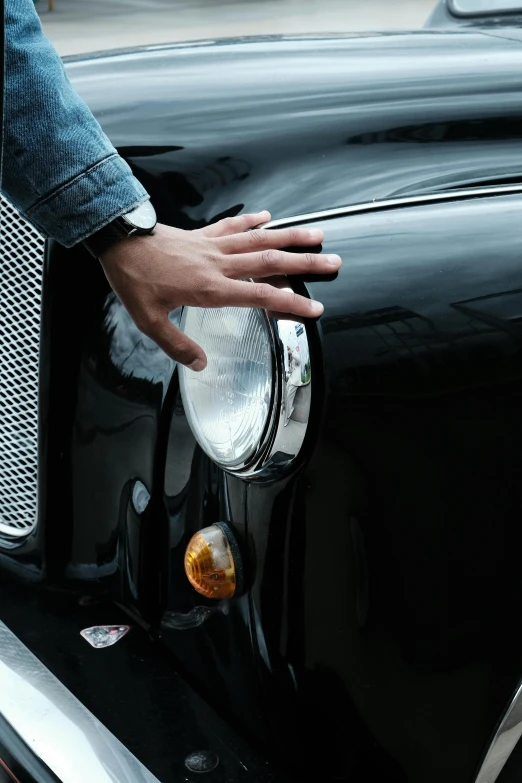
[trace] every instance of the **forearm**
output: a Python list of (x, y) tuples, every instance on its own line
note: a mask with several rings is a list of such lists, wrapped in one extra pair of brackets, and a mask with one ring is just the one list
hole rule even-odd
[(128, 211), (146, 199), (147, 194), (126, 163), (120, 158), (85, 104), (70, 84), (58, 54), (43, 33), (32, 0), (5, 0), (6, 30), (4, 144), (2, 190), (6, 196), (44, 235), (53, 237), (66, 246), (74, 245), (118, 216)]

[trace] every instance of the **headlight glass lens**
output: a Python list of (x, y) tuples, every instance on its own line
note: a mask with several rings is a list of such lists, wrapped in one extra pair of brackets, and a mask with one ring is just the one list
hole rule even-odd
[(181, 324), (182, 330), (204, 348), (208, 361), (206, 369), (198, 373), (180, 365), (180, 385), (185, 412), (192, 430), (199, 444), (208, 455), (222, 466), (231, 468), (243, 465), (255, 454), (270, 416), (274, 377), (272, 340), (266, 316), (263, 310), (243, 308), (227, 308), (215, 309), (185, 308)]

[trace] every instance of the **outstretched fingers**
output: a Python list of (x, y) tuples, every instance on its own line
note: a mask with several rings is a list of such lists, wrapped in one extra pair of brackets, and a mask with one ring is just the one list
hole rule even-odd
[(325, 275), (335, 273), (341, 267), (341, 258), (337, 255), (306, 253), (293, 253), (280, 250), (268, 249), (260, 252), (229, 256), (227, 258), (225, 266), (227, 276), (235, 278), (247, 277), (264, 278), (276, 275), (287, 275), (302, 274)]
[(290, 290), (277, 288), (266, 283), (260, 282), (230, 281), (226, 296), (226, 306), (249, 307), (261, 308), (272, 311), (300, 316), (306, 318), (316, 318), (320, 316), (324, 309), (322, 304), (297, 294)]
[(222, 237), (219, 241), (219, 245), (224, 253), (242, 254), (271, 249), (279, 249), (297, 246), (317, 246), (321, 244), (324, 238), (323, 230), (293, 227), (282, 229), (270, 229), (254, 228), (253, 230)]

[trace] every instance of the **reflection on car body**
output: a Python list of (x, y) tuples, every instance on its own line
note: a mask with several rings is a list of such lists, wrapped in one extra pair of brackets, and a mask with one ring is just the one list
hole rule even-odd
[[(522, 489), (519, 449), (522, 433), (520, 212), (522, 203), (522, 39), (517, 6), (446, 0), (433, 12), (441, 30), (379, 35), (231, 40), (108, 54), (67, 62), (69, 75), (150, 194), (161, 221), (189, 229), (265, 205), (274, 217), (268, 227), (305, 225), (325, 230), (324, 252), (340, 253), (345, 265), (332, 278), (289, 278), (291, 289), (324, 302), (324, 316), (306, 324), (259, 310), (186, 310), (170, 315), (208, 352), (208, 368), (200, 375), (178, 367), (137, 330), (90, 256), (49, 243), (39, 290), (44, 244), (4, 203), (3, 237), (30, 282), (10, 310), (9, 333), (26, 328), (27, 353), (4, 348), (1, 364), (15, 377), (0, 413), (0, 450), (10, 471), (0, 474), (0, 553), (3, 621), (129, 746), (130, 783), (137, 758), (162, 782), (193, 775), (194, 758), (219, 759), (208, 780), (264, 781), (385, 779), (393, 783), (503, 783), (520, 778), (521, 582), (519, 563)], [(87, 645), (80, 631), (129, 627), (133, 630), (105, 651)], [(16, 776), (15, 762), (5, 756), (0, 724), (0, 757)], [(84, 285), (74, 300), (69, 296), (79, 275)], [(9, 720), (5, 693), (0, 690), (0, 711)], [(22, 400), (24, 373), (34, 393)], [(45, 756), (50, 774), (57, 775), (56, 758)]]

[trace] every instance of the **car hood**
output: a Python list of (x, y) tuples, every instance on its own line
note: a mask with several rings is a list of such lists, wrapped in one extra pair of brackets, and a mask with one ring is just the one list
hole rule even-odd
[(497, 36), (478, 32), (422, 32), (335, 37), (222, 40), (116, 53), (67, 62), (70, 78), (92, 108), (106, 132), (146, 186), (154, 192), (176, 222), (190, 228), (241, 209), (269, 208), (277, 218), (366, 201), (484, 183), (522, 181), (522, 47), (518, 30)]

